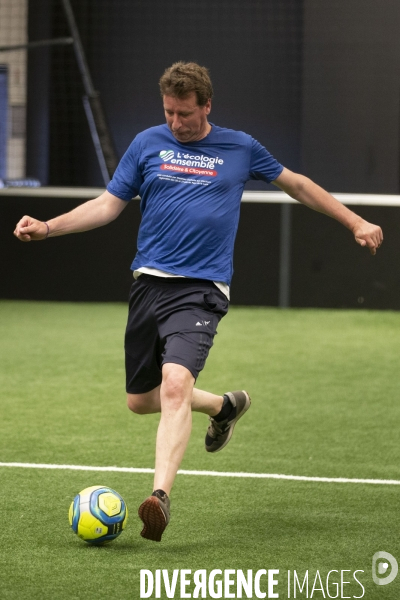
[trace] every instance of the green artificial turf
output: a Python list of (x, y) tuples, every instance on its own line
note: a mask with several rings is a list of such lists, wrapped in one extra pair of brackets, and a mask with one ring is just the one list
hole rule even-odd
[[(400, 563), (399, 498), (400, 486), (228, 478), (178, 475), (172, 495), (172, 519), (160, 545), (140, 538), (140, 522), (136, 514), (138, 504), (151, 492), (152, 475), (105, 472), (45, 470), (0, 467), (0, 493), (2, 512), (0, 555), (0, 599), (139, 599), (139, 569), (191, 569), (243, 569), (279, 569), (279, 598), (287, 598), (287, 571), (296, 569), (300, 578), (308, 569), (311, 583), (318, 569), (323, 581), (330, 570), (347, 570), (348, 582), (357, 569), (368, 600), (399, 600), (400, 576), (388, 586), (375, 586), (371, 576), (372, 555), (381, 550), (392, 553)], [(193, 414), (193, 433), (181, 468), (195, 470), (400, 480), (398, 359), (400, 347), (400, 314), (394, 312), (295, 310), (232, 307), (220, 327), (204, 373), (199, 377), (198, 386), (219, 393), (238, 388), (248, 389), (254, 405), (238, 426), (231, 443), (220, 454), (208, 455), (203, 448), (207, 417)], [(116, 304), (78, 304), (1, 301), (0, 306), (0, 462), (12, 462), (131, 467), (153, 467), (158, 415), (144, 416), (129, 414), (125, 406), (123, 359), (123, 334), (127, 307)], [(98, 548), (88, 547), (70, 530), (67, 515), (70, 502), (82, 488), (99, 484), (115, 488), (125, 497), (130, 513), (127, 529), (113, 544)], [(363, 589), (352, 580), (337, 597), (360, 597)], [(324, 599), (328, 593), (310, 589), (308, 597)], [(308, 596), (297, 591), (297, 599)]]

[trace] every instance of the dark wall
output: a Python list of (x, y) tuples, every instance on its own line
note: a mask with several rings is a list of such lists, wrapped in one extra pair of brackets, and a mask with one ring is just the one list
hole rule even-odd
[[(135, 0), (71, 0), (95, 87), (100, 91), (112, 134), (120, 157), (137, 132), (164, 121), (158, 81), (165, 68), (177, 60), (194, 60), (210, 68), (215, 94), (211, 120), (220, 125), (244, 130), (255, 137), (283, 162), (293, 169), (298, 169), (300, 164), (302, 0), (246, 0), (205, 0), (198, 2), (191, 0)], [(83, 86), (71, 47), (55, 47), (50, 51), (40, 51), (50, 62), (50, 70), (42, 71), (37, 51), (31, 51), (29, 58), (30, 75), (27, 101), (33, 105), (29, 115), (30, 120), (42, 120), (43, 92), (50, 103), (49, 162), (47, 183), (54, 185), (103, 185), (82, 107)], [(70, 35), (60, 0), (30, 0), (29, 5), (29, 40)], [(34, 146), (46, 144), (45, 136), (31, 126), (31, 133), (36, 137), (27, 150), (30, 155)], [(32, 176), (46, 169), (30, 156), (28, 160)], [(37, 74), (42, 82), (47, 77), (47, 85), (35, 86)]]
[[(0, 205), (0, 221), (3, 225), (0, 240), (0, 298), (17, 299), (86, 301), (126, 301), (132, 278), (130, 267), (136, 249), (136, 236), (140, 218), (139, 203), (133, 200), (116, 221), (106, 227), (86, 233), (54, 238), (41, 242), (21, 243), (11, 235), (16, 222), (27, 213), (44, 220), (72, 209), (80, 201), (63, 198), (6, 197), (2, 194)], [(375, 257), (371, 256), (367, 250), (356, 245), (350, 233), (335, 221), (296, 204), (292, 210), (292, 247), (291, 306), (302, 307), (400, 309), (400, 276), (397, 268), (398, 256), (397, 242), (400, 219), (399, 208), (359, 207), (359, 211), (366, 219), (382, 224), (385, 234), (385, 242)], [(235, 271), (232, 284), (232, 304), (277, 306), (279, 294), (279, 249), (280, 205), (244, 203), (241, 209), (241, 218), (235, 250)]]
[(0, 218), (3, 234), (0, 240), (0, 254), (3, 258), (0, 265), (0, 298), (16, 299), (80, 301), (122, 301), (127, 299), (132, 277), (130, 266), (136, 249), (136, 236), (140, 217), (139, 202), (133, 202), (129, 204), (120, 218), (106, 227), (79, 234), (54, 238), (41, 242), (22, 243), (11, 234), (15, 225), (24, 214), (29, 214), (41, 220), (45, 220), (69, 211), (84, 200), (58, 198), (1, 197)]
[[(163, 120), (157, 82), (165, 67), (177, 60), (195, 60), (210, 68), (215, 90), (211, 119), (220, 125), (245, 130), (261, 141), (282, 163), (294, 170), (301, 170), (331, 191), (383, 193), (399, 193), (400, 13), (398, 0), (333, 0), (322, 2), (318, 0), (205, 0), (200, 3), (186, 0), (71, 0), (95, 86), (100, 92), (117, 149), (120, 157), (136, 133)], [(54, 185), (103, 185), (82, 105), (83, 86), (71, 46), (29, 51), (28, 90), (28, 123), (27, 174)], [(60, 0), (29, 0), (29, 40), (70, 35)], [(253, 181), (248, 187), (266, 187)]]
[(400, 0), (329, 0), (304, 0), (304, 28), (302, 102), (302, 169), (310, 176), (332, 192), (397, 194), (399, 190), (400, 38)]
[(399, 209), (395, 207), (356, 207), (356, 212), (372, 223), (378, 223), (383, 229), (385, 241), (374, 257), (367, 250), (356, 244), (351, 233), (335, 221), (300, 205), (294, 205), (292, 209), (291, 294), (291, 305), (297, 307), (346, 308), (400, 309), (400, 275), (397, 267), (398, 261), (398, 233), (400, 226), (400, 216)]

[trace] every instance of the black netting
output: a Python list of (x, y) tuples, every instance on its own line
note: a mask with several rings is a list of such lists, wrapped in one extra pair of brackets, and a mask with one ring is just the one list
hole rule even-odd
[[(318, 0), (204, 0), (200, 3), (187, 0), (70, 0), (82, 41), (94, 87), (99, 93), (117, 155), (121, 156), (137, 132), (164, 121), (158, 89), (158, 80), (164, 69), (176, 60), (193, 60), (210, 67), (215, 91), (211, 120), (223, 126), (244, 130), (255, 137), (289, 168), (303, 171), (332, 191), (397, 193), (399, 186), (399, 131), (400, 13), (397, 0), (336, 0), (325, 2)], [(1, 99), (8, 68), (8, 86), (18, 70), (21, 94), (17, 97), (10, 91), (8, 111), (0, 110), (0, 170), (3, 175), (11, 173), (35, 177), (48, 185), (103, 185), (104, 179), (94, 147), (82, 100), (85, 91), (72, 45), (54, 45), (24, 51), (0, 54)], [(70, 37), (63, 0), (1, 0), (0, 45)], [(14, 167), (10, 161), (10, 150), (18, 152)]]

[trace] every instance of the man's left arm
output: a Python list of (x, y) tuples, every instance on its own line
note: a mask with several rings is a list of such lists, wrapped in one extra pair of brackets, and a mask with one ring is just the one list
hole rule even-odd
[(281, 174), (272, 183), (293, 198), (312, 209), (325, 214), (337, 220), (343, 225), (353, 232), (356, 242), (362, 246), (367, 246), (372, 254), (375, 255), (377, 250), (381, 245), (383, 241), (383, 234), (380, 227), (366, 221), (338, 201), (330, 194), (307, 177), (293, 172), (288, 169), (284, 168)]

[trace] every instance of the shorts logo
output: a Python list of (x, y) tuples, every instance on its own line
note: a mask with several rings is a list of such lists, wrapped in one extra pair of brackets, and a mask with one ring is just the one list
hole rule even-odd
[(162, 159), (165, 162), (171, 160), (174, 156), (174, 151), (170, 150), (164, 150), (160, 152), (159, 155)]
[(202, 320), (201, 323), (199, 320), (196, 324), (196, 326), (205, 326), (209, 324), (210, 322), (211, 321), (206, 321)]

